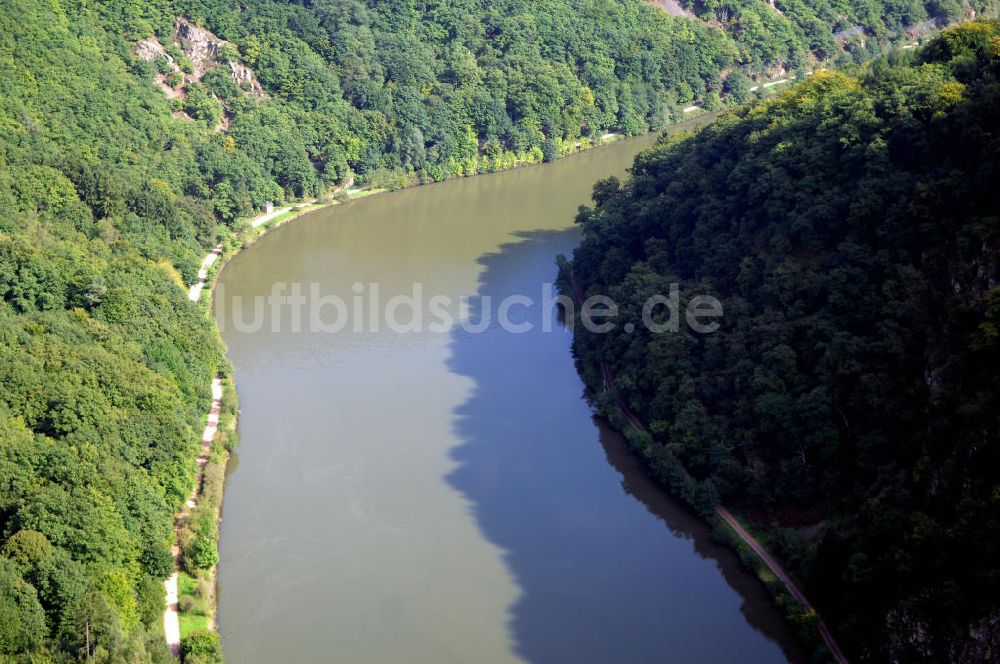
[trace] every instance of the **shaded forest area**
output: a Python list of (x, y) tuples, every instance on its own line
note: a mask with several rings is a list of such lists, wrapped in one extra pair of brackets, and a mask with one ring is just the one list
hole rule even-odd
[[(748, 100), (750, 79), (824, 60), (844, 63), (865, 58), (906, 37), (906, 27), (929, 16), (956, 18), (971, 7), (943, 10), (939, 2), (781, 2), (774, 6), (747, 1), (691, 7), (703, 20), (673, 18), (641, 0), (516, 0), (251, 2), (110, 0), (10, 0), (0, 5), (0, 549), (0, 654), (34, 653), (37, 661), (166, 661), (160, 623), (164, 578), (170, 571), (171, 520), (191, 488), (211, 376), (227, 368), (221, 343), (208, 316), (185, 298), (182, 287), (195, 281), (201, 256), (266, 202), (322, 195), (350, 181), (377, 186), (436, 180), (549, 159), (610, 129), (633, 135), (668, 123), (695, 99), (711, 107)], [(222, 41), (205, 63), (177, 45), (179, 18)], [(190, 662), (217, 659), (217, 643), (208, 637), (186, 648)], [(193, 547), (213, 561), (215, 544), (208, 535)], [(846, 25), (862, 27), (847, 41), (836, 36)]]
[[(604, 180), (594, 188), (595, 206), (579, 213), (584, 238), (570, 265), (587, 294), (605, 293), (618, 303), (622, 316), (613, 332), (595, 335), (579, 327), (574, 343), (580, 370), (589, 385), (601, 386), (603, 362), (616, 378), (599, 403), (610, 415), (619, 400), (640, 416), (650, 432), (629, 435), (659, 479), (707, 517), (719, 503), (739, 510), (800, 581), (857, 662), (991, 662), (1000, 643), (997, 596), (1000, 591), (1000, 383), (1000, 267), (998, 263), (1000, 166), (1000, 23), (973, 22), (948, 30), (919, 52), (893, 55), (852, 71), (819, 73), (775, 98), (725, 114), (696, 135), (664, 141), (636, 158), (631, 181)], [(678, 283), (683, 301), (695, 294), (711, 294), (725, 305), (720, 328), (714, 333), (650, 333), (641, 320), (647, 298), (666, 292)], [(659, 323), (668, 313), (660, 307), (652, 316)]]

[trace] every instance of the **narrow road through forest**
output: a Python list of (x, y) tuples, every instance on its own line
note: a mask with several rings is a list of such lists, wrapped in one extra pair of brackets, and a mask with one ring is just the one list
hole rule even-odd
[[(201, 440), (201, 448), (197, 461), (198, 468), (194, 489), (184, 508), (174, 518), (175, 541), (177, 539), (186, 518), (196, 506), (202, 487), (205, 467), (217, 432), (221, 409), (222, 389), (221, 378), (217, 375), (211, 383), (212, 400)], [(175, 570), (165, 582), (166, 596), (166, 605), (163, 622), (166, 642), (174, 656), (179, 656), (181, 636), (179, 614), (179, 564), (180, 550), (176, 541), (171, 549)], [(221, 256), (223, 245), (219, 244), (210, 251), (202, 261), (198, 276), (198, 281), (191, 286), (188, 292), (188, 299), (193, 302), (199, 301), (207, 281), (209, 269)], [(251, 226), (255, 228), (263, 225), (298, 206), (286, 206), (258, 216), (251, 220)], [(211, 617), (208, 627), (213, 628)], [(311, 203), (298, 204), (307, 205)]]
[[(776, 559), (772, 556), (756, 538), (745, 529), (731, 512), (720, 504), (715, 509), (716, 514), (728, 524), (742, 541), (746, 543), (782, 583), (790, 594), (803, 605), (806, 611), (816, 615), (820, 634), (835, 660), (840, 664), (848, 664), (848, 660), (836, 641), (832, 633), (806, 596), (798, 587)], [(616, 407), (619, 413), (634, 430), (648, 435), (648, 431), (636, 415), (624, 404), (616, 400)], [(614, 376), (607, 364), (601, 361), (600, 366), (604, 391), (611, 391), (614, 381)], [(582, 308), (586, 298), (571, 269), (568, 276), (576, 300)]]
[[(194, 489), (184, 508), (175, 517), (174, 523), (175, 539), (178, 538), (186, 519), (197, 505), (201, 492), (204, 476), (204, 471), (217, 432), (221, 410), (221, 403), (223, 392), (221, 378), (217, 375), (211, 383), (212, 401), (201, 440), (201, 447), (197, 462), (198, 467)], [(165, 582), (167, 604), (164, 615), (164, 629), (167, 645), (175, 656), (179, 655), (181, 638), (178, 609), (179, 599), (179, 591), (178, 587), (180, 547), (175, 543), (172, 549), (175, 570)], [(213, 627), (210, 617), (209, 628)]]

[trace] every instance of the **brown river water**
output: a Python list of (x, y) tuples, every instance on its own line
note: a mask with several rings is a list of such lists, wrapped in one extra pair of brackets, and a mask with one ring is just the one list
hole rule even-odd
[[(742, 569), (735, 555), (712, 541), (708, 529), (652, 483), (620, 437), (594, 419), (572, 361), (570, 334), (555, 321), (556, 310), (540, 306), (543, 284), (554, 281), (556, 255), (571, 253), (579, 238), (572, 219), (597, 179), (624, 171), (652, 136), (619, 142), (546, 165), (384, 194), (318, 211), (267, 235), (227, 265), (216, 291), (217, 316), (234, 365), (241, 404), (241, 443), (227, 484), (221, 538), (219, 628), (229, 662), (462, 663), (525, 662), (554, 663), (723, 662), (758, 663), (802, 660), (801, 652), (760, 582)], [(352, 307), (377, 284), (382, 302), (421, 286), (425, 300), (436, 294), (452, 298), (446, 309), (467, 323), (407, 333), (367, 324), (372, 305), (338, 332), (318, 328), (308, 312), (295, 328), (291, 307), (266, 309), (262, 329), (252, 330), (256, 303), (278, 284), (300, 284), (305, 297), (335, 295)], [(522, 293), (537, 303), (509, 309), (512, 322), (534, 324), (533, 330), (515, 334), (494, 321), (480, 332), (466, 330), (488, 310), (483, 295), (497, 300)], [(335, 305), (323, 307), (320, 322), (337, 319)]]

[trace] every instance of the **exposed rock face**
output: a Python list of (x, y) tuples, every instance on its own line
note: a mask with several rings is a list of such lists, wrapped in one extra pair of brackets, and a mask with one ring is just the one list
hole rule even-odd
[(677, 17), (681, 17), (696, 18), (693, 14), (684, 8), (678, 0), (653, 0), (653, 4), (661, 8), (670, 15)]
[(163, 46), (155, 36), (137, 42), (133, 50), (135, 55), (147, 61), (152, 61), (161, 56), (170, 60)]
[(239, 86), (249, 94), (256, 96), (262, 97), (266, 96), (260, 83), (251, 69), (245, 65), (232, 59), (228, 64), (230, 69), (230, 73)]
[[(230, 74), (237, 84), (246, 94), (261, 97), (266, 96), (260, 83), (251, 69), (234, 58), (227, 63), (223, 63), (220, 56), (222, 48), (230, 43), (218, 37), (208, 29), (200, 27), (181, 17), (177, 17), (171, 41), (192, 63), (192, 72), (188, 74), (182, 71), (178, 62), (168, 53), (167, 49), (155, 36), (137, 42), (133, 50), (136, 56), (150, 62), (162, 59), (168, 63), (169, 72), (156, 74), (155, 81), (168, 97), (175, 99), (186, 99), (185, 87), (191, 83), (200, 81), (207, 71), (222, 65), (228, 66)], [(167, 81), (172, 78), (180, 81), (172, 87)], [(229, 126), (225, 117), (220, 127)]]
[[(199, 81), (205, 73), (221, 63), (221, 50), (230, 43), (218, 37), (207, 29), (195, 25), (183, 17), (178, 17), (175, 24), (174, 38), (175, 42), (192, 62), (194, 71), (191, 78)], [(257, 96), (264, 96), (264, 92), (254, 73), (250, 68), (236, 60), (229, 60), (228, 65), (232, 76), (236, 83), (249, 94)]]
[(967, 626), (963, 634), (942, 632), (933, 625), (922, 619), (912, 609), (901, 607), (889, 612), (886, 617), (887, 642), (885, 655), (869, 659), (884, 660), (894, 664), (909, 664), (913, 662), (934, 662), (938, 661), (992, 663), (1000, 662), (1000, 613), (993, 612)]
[(182, 17), (178, 17), (175, 23), (174, 38), (175, 42), (192, 61), (194, 70), (193, 76), (196, 80), (200, 80), (204, 73), (215, 66), (222, 46), (226, 43), (208, 30), (194, 25)]
[(865, 30), (862, 26), (854, 25), (849, 28), (833, 33), (834, 39), (839, 43), (843, 44), (844, 42), (852, 37), (863, 37), (865, 34)]
[(185, 95), (181, 86), (172, 87), (167, 82), (167, 77), (173, 74), (181, 76), (180, 70), (177, 64), (157, 38), (155, 36), (139, 41), (132, 50), (136, 56), (151, 62), (161, 58), (167, 61), (170, 71), (166, 73), (157, 73), (154, 79), (156, 83), (167, 96), (172, 99), (184, 99)]

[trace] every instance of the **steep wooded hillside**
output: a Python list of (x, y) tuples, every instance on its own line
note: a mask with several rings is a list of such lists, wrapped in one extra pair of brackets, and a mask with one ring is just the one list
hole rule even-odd
[[(578, 327), (575, 345), (581, 371), (591, 385), (602, 385), (601, 362), (615, 377), (604, 407), (621, 400), (647, 424), (650, 435), (633, 435), (633, 442), (669, 487), (707, 515), (720, 502), (745, 515), (797, 576), (859, 662), (992, 662), (1000, 644), (1000, 439), (1000, 334), (1000, 162), (1000, 24), (977, 22), (951, 29), (917, 54), (882, 60), (854, 73), (820, 73), (771, 100), (726, 115), (694, 136), (666, 142), (637, 157), (630, 182), (604, 181), (595, 188), (596, 206), (579, 214), (584, 239), (570, 266), (583, 289), (612, 296), (625, 316), (613, 332), (599, 335)], [(679, 333), (650, 334), (642, 323), (642, 306), (653, 293), (669, 293), (676, 282), (683, 297), (711, 293), (725, 306), (720, 329), (710, 335), (693, 332), (681, 321)]]

